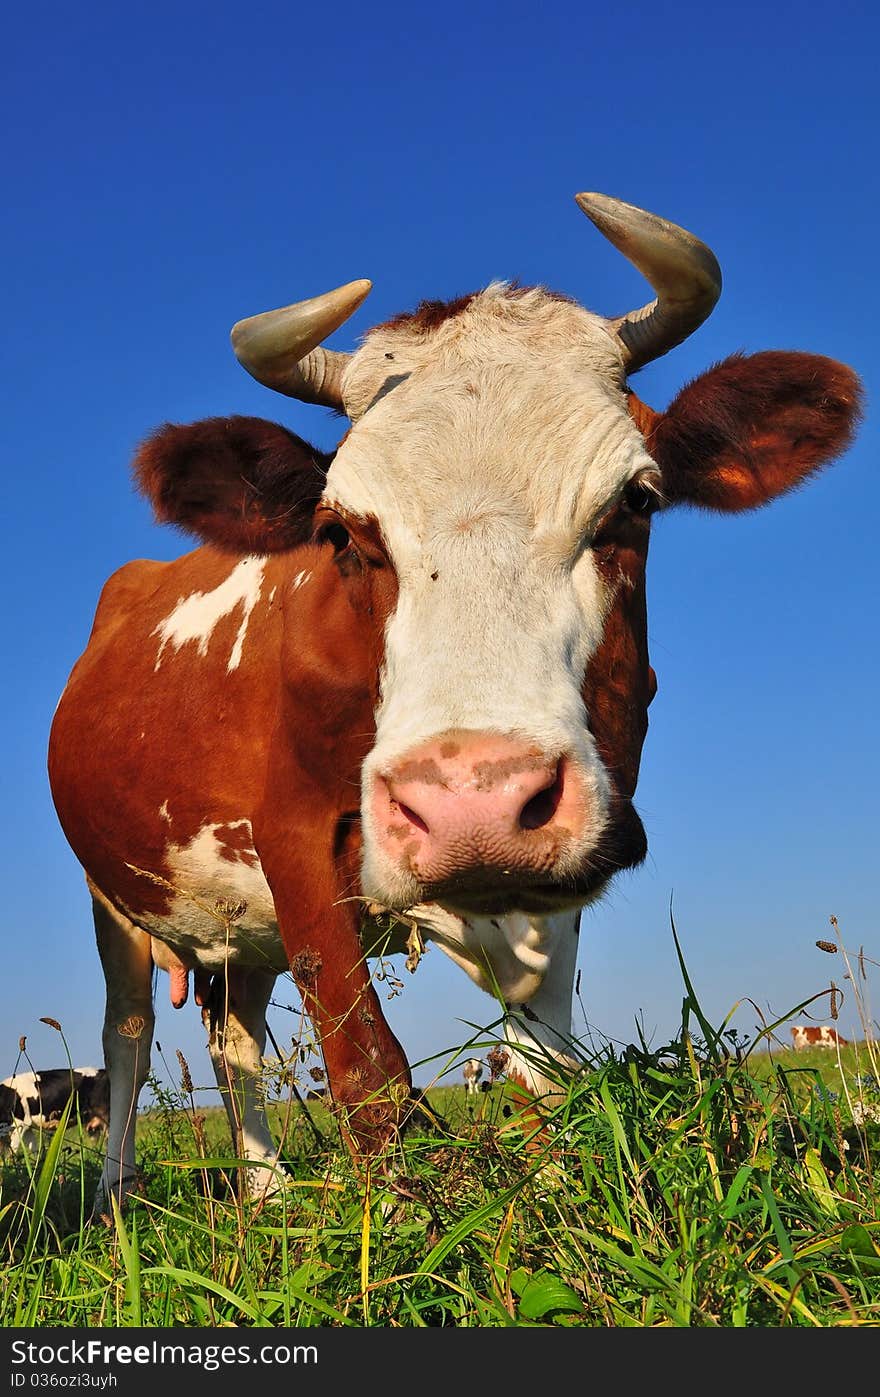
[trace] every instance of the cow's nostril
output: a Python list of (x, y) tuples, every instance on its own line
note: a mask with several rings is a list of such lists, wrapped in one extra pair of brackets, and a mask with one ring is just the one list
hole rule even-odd
[(396, 804), (401, 813), (414, 828), (428, 834), (428, 824), (412, 808), (397, 800)]
[(547, 825), (553, 819), (562, 797), (564, 780), (562, 760), (557, 765), (555, 777), (550, 784), (527, 801), (520, 812), (519, 819), (520, 828), (528, 830), (541, 828)]

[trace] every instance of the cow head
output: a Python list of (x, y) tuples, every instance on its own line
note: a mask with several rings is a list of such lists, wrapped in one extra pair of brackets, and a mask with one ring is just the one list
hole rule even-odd
[[(195, 467), (168, 470), (169, 442), (160, 435), (141, 452), (139, 475), (159, 514), (225, 547), (259, 552), (311, 543), (308, 558), (323, 616), (300, 628), (292, 644), (336, 646), (335, 669), (348, 670), (369, 700), (374, 735), (360, 765), (364, 893), (395, 910), (432, 900), (458, 911), (539, 913), (589, 902), (617, 871), (645, 857), (645, 833), (632, 804), (655, 679), (646, 652), (645, 569), (652, 512), (682, 503), (731, 512), (760, 505), (795, 485), (847, 446), (858, 411), (859, 383), (848, 367), (798, 352), (727, 359), (684, 389), (664, 413), (655, 413), (632, 394), (627, 376), (680, 342), (706, 318), (720, 293), (720, 271), (711, 251), (682, 229), (604, 195), (578, 195), (578, 202), (599, 229), (647, 276), (657, 295), (640, 310), (609, 321), (549, 291), (496, 284), (453, 303), (429, 303), (371, 331), (352, 356), (326, 351), (319, 344), (362, 302), (370, 283), (358, 281), (320, 298), (241, 321), (233, 330), (234, 351), (256, 379), (285, 394), (343, 409), (353, 424), (331, 459), (279, 428), (232, 418)], [(339, 610), (359, 617), (357, 644), (339, 647)], [(288, 629), (298, 629), (292, 600)]]

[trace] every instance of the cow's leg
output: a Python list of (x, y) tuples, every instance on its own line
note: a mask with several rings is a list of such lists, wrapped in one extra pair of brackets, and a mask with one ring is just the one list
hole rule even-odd
[(551, 1098), (560, 1095), (561, 1084), (579, 1065), (572, 1051), (572, 1003), (578, 944), (579, 911), (554, 915), (545, 919), (553, 941), (545, 972), (539, 986), (525, 1003), (510, 1003), (505, 1021), (505, 1037), (509, 1052), (507, 1077), (534, 1096)]
[(139, 1094), (149, 1072), (154, 1020), (152, 1001), (152, 961), (150, 936), (117, 911), (90, 882), (97, 943), (106, 985), (106, 1006), (103, 1033), (104, 1058), (110, 1081), (110, 1117), (103, 1171), (94, 1210), (108, 1209), (111, 1195), (121, 1204), (135, 1190), (135, 1129)]
[(394, 1138), (411, 1096), (411, 1075), (403, 1050), (388, 1026), (370, 976), (356, 929), (350, 927), (345, 935), (324, 939), (314, 938), (291, 957), (291, 968), (306, 1010), (321, 1044), (331, 1096), (341, 1112), (341, 1129), (352, 1154), (369, 1156), (382, 1152)]
[(33, 1121), (29, 1117), (28, 1119), (16, 1122), (13, 1127), (10, 1137), (10, 1148), (15, 1152), (26, 1150), (33, 1155), (37, 1153), (36, 1129)]
[[(403, 1049), (389, 1028), (371, 978), (360, 939), (360, 899), (340, 899), (335, 881), (321, 900), (316, 885), (312, 890), (316, 906), (315, 915), (309, 916), (302, 895), (302, 884), (292, 888), (289, 898), (277, 883), (273, 888), (280, 930), (295, 981), (323, 1053), (330, 1094), (339, 1111), (341, 1132), (354, 1158), (379, 1154), (392, 1142), (408, 1109), (412, 1088), (410, 1071)], [(342, 886), (355, 886), (353, 876), (348, 883), (340, 879)]]
[(340, 1129), (353, 1157), (380, 1155), (393, 1140), (409, 1108), (412, 1090), (411, 1075), (403, 1049), (388, 1025), (370, 975), (360, 937), (362, 901), (358, 895), (359, 840), (338, 848), (335, 866), (323, 869), (313, 861), (298, 864), (293, 852), (308, 845), (295, 830), (273, 829), (260, 856), (272, 891), (282, 942), (305, 1009), (321, 1046), (331, 1098), (340, 1115)]
[(214, 976), (203, 1016), (209, 1031), (209, 1050), (215, 1074), (226, 1108), (236, 1152), (256, 1166), (247, 1170), (247, 1188), (252, 1197), (259, 1197), (273, 1193), (283, 1186), (283, 1176), (276, 1167), (279, 1153), (270, 1133), (266, 1119), (263, 1055), (266, 1038), (266, 1010), (276, 978), (273, 973), (230, 967)]

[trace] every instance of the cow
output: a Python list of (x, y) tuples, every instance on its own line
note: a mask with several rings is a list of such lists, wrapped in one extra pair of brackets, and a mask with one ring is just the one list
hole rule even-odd
[(24, 1148), (36, 1153), (40, 1131), (56, 1128), (66, 1106), (73, 1096), (68, 1121), (72, 1127), (78, 1120), (89, 1135), (96, 1136), (107, 1129), (109, 1124), (110, 1084), (106, 1069), (91, 1067), (73, 1068), (66, 1067), (35, 1072), (19, 1073), (0, 1081), (0, 1144), (14, 1152)]
[(796, 1025), (790, 1028), (794, 1050), (802, 1050), (815, 1047), (822, 1048), (832, 1048), (849, 1045), (849, 1040), (842, 1037), (834, 1027), (829, 1025), (813, 1026)]
[(684, 228), (606, 194), (575, 196), (590, 221), (645, 277), (655, 294), (645, 306), (609, 319), (556, 292), (499, 281), (449, 302), (428, 301), (373, 328), (352, 354), (323, 347), (370, 292), (366, 280), (236, 322), (230, 336), (239, 363), (266, 388), (346, 415), (350, 424), (334, 452), (319, 451), (281, 424), (242, 415), (156, 427), (136, 450), (133, 475), (158, 520), (184, 530), (198, 545), (175, 561), (134, 560), (110, 577), (51, 726), (48, 774), (60, 824), (87, 877), (107, 992), (103, 1042), (111, 1084), (111, 1121), (101, 1190), (123, 1198), (135, 1188), (134, 1109), (151, 1060), (153, 963), (169, 970), (173, 1003), (183, 1004), (191, 975), (249, 1188), (258, 1195), (283, 1185), (259, 1090), (266, 1007), (277, 975), (290, 971), (321, 1046), (332, 1100), (354, 1161), (385, 1157), (410, 1107), (411, 1069), (371, 984), (370, 957), (412, 949), (412, 933), (443, 950), (480, 988), (503, 1000), (509, 1083), (534, 1099), (553, 1094), (579, 1063), (570, 1023), (580, 914), (618, 874), (644, 860), (647, 840), (633, 800), (656, 677), (647, 652), (645, 569), (652, 513), (684, 506), (730, 514), (759, 507), (803, 482), (850, 445), (860, 413), (861, 381), (847, 365), (794, 350), (733, 355), (687, 384), (661, 412), (635, 394), (630, 377), (701, 326), (719, 298), (722, 274), (712, 250)]
[(483, 1064), (478, 1058), (468, 1058), (463, 1065), (463, 1078), (468, 1096), (478, 1094), (480, 1082), (483, 1074)]

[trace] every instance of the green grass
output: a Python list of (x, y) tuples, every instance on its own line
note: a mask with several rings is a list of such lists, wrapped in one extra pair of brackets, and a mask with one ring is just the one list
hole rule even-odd
[(322, 1103), (272, 1105), (274, 1125), (283, 1132), (289, 1175), (283, 1200), (256, 1204), (240, 1199), (222, 1111), (194, 1108), (191, 1096), (160, 1091), (138, 1127), (143, 1196), (108, 1225), (86, 1221), (100, 1163), (93, 1146), (74, 1132), (56, 1133), (39, 1160), (7, 1160), (0, 1170), (0, 1324), (5, 1326), (796, 1327), (880, 1325), (880, 1234), (878, 1185), (880, 1090), (871, 1035), (841, 1052), (760, 1051), (705, 1023), (687, 979), (682, 1026), (674, 1041), (657, 1049), (642, 1043), (585, 1056), (581, 1072), (549, 1112), (545, 1134), (537, 1138), (502, 1083), (474, 1099), (455, 1086), (429, 1092), (430, 1114), (406, 1131), (384, 1163), (359, 1174), (341, 1145), (333, 1116)]

